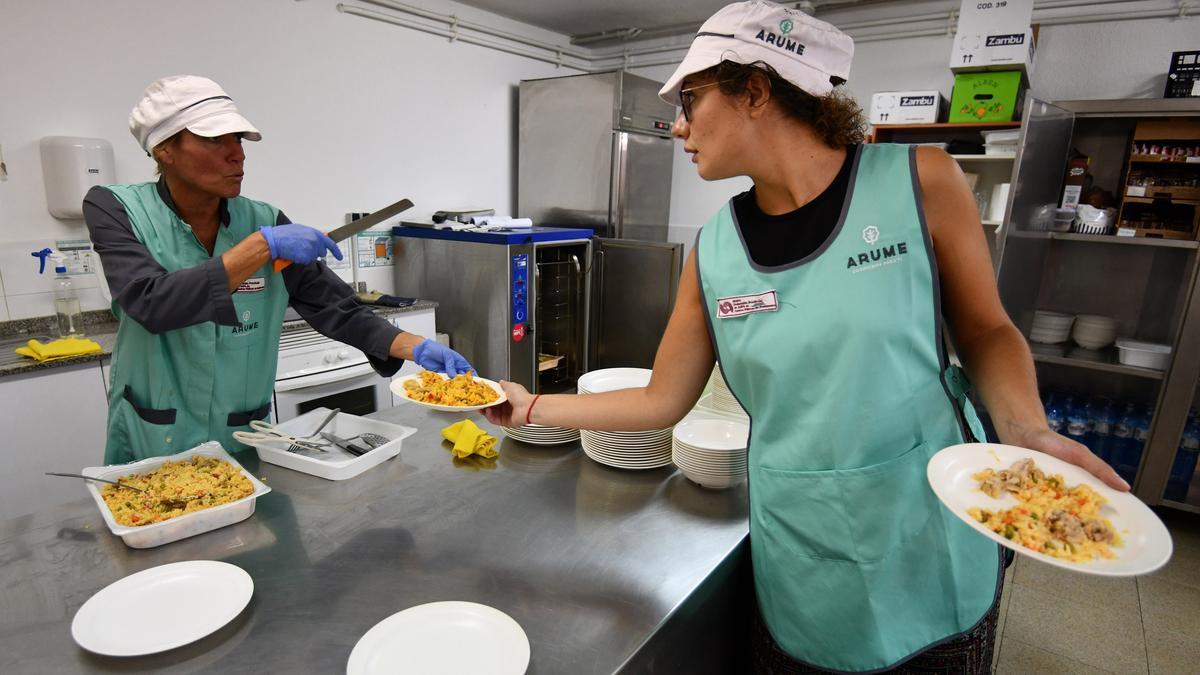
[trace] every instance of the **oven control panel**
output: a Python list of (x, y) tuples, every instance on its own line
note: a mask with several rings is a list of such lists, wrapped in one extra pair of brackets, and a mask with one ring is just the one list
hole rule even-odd
[(511, 297), (511, 317), (515, 336), (520, 325), (523, 335), (523, 326), (528, 320), (528, 291), (529, 271), (528, 267), (529, 257), (528, 253), (520, 253), (511, 255), (511, 283), (510, 287)]

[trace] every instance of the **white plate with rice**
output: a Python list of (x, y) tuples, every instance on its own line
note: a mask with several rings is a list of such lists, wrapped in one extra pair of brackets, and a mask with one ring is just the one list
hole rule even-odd
[[(979, 533), (1016, 552), (1064, 569), (1101, 576), (1131, 576), (1149, 574), (1167, 563), (1174, 551), (1170, 534), (1158, 516), (1133, 494), (1112, 489), (1082, 468), (1041, 452), (1009, 445), (986, 443), (966, 443), (945, 448), (932, 457), (927, 466), (927, 479), (936, 496), (952, 513)], [(995, 511), (1018, 506), (1018, 500), (1008, 492), (995, 499), (981, 491), (974, 475), (986, 469), (997, 471), (1011, 467), (1016, 461), (1028, 458), (1047, 475), (1061, 474), (1067, 486), (1085, 484), (1108, 501), (1099, 512), (1110, 521), (1122, 540), (1122, 545), (1111, 548), (1116, 558), (1074, 562), (1035, 551), (996, 533), (967, 513), (970, 508), (981, 508)]]

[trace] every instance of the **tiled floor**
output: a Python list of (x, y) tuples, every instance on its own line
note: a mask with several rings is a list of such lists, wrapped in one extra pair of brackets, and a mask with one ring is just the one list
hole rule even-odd
[(999, 621), (995, 661), (997, 674), (1107, 673), (1200, 674), (1200, 517), (1164, 509), (1160, 513), (1172, 534), (1175, 553), (1166, 567), (1151, 576), (1115, 579), (1071, 573), (1018, 555), (1008, 572)]

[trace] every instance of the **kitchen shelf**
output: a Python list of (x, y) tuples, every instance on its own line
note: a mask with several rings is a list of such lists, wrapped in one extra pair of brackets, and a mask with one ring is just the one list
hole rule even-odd
[(1188, 240), (1178, 240), (1143, 237), (1125, 237), (1113, 235), (1093, 235), (1065, 232), (1054, 232), (1024, 231), (1012, 229), (1008, 236), (1016, 238), (1035, 239), (1051, 239), (1120, 245), (1191, 249), (1200, 248), (1200, 241)]
[(1185, 503), (1167, 499), (1163, 499), (1161, 503), (1165, 506), (1168, 506), (1175, 509), (1186, 511), (1197, 514), (1200, 514), (1200, 507)]
[[(1127, 375), (1157, 380), (1164, 380), (1164, 371), (1125, 365), (1119, 362), (1117, 351), (1114, 347), (1097, 350), (1087, 350), (1077, 347), (1069, 347), (1062, 345), (1045, 345), (1031, 342), (1030, 347), (1034, 362), (1039, 362)], [(1081, 357), (1077, 354), (1086, 354), (1086, 357)]]
[(955, 160), (976, 162), (983, 161), (1011, 161), (1015, 159), (1015, 152), (1008, 154), (1003, 154), (979, 155), (975, 154), (961, 155), (951, 155)]
[(1021, 126), (1021, 121), (1009, 122), (973, 123), (945, 123), (923, 124), (889, 125), (874, 125), (873, 129), (880, 130), (954, 130), (958, 129), (965, 130), (986, 130), (1012, 128), (1017, 128)]
[[(1196, 199), (1175, 198), (1171, 197), (1164, 197), (1163, 200), (1168, 201), (1173, 204), (1179, 204), (1200, 205), (1200, 200)], [(1126, 196), (1121, 199), (1127, 202), (1151, 204), (1155, 201), (1154, 198), (1146, 197)]]

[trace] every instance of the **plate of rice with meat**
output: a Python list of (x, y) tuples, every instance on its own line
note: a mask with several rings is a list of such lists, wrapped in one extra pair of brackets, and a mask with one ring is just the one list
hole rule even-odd
[(425, 370), (421, 372), (397, 378), (392, 381), (390, 387), (393, 393), (402, 400), (419, 404), (436, 410), (460, 412), (478, 410), (500, 404), (508, 399), (499, 384), (490, 380), (478, 377), (472, 372), (463, 373), (451, 378), (442, 373)]
[(1159, 518), (1136, 495), (1111, 489), (1082, 468), (1043, 453), (1020, 447), (987, 443), (971, 443), (952, 446), (939, 451), (927, 464), (927, 478), (935, 494), (954, 515), (980, 533), (1017, 552), (1058, 567), (1103, 576), (1130, 576), (1150, 573), (1167, 563), (1174, 549), (1168, 531)]

